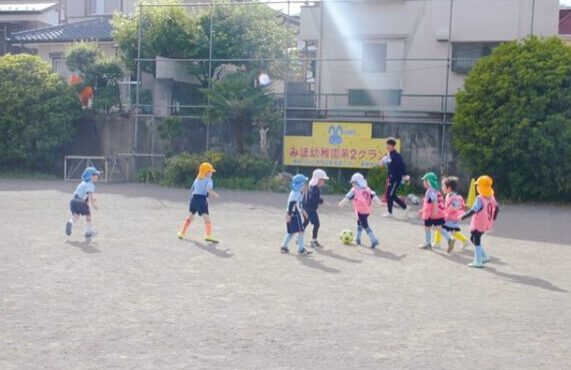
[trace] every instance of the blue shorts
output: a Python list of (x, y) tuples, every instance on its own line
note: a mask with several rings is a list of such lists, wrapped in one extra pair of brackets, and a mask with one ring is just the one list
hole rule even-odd
[(303, 221), (300, 213), (298, 212), (294, 212), (291, 216), (291, 222), (287, 223), (286, 225), (288, 234), (293, 234), (301, 232), (305, 231), (304, 230)]
[(86, 201), (76, 198), (75, 198), (70, 201), (70, 210), (72, 214), (80, 215), (85, 216), (90, 216), (90, 208)]
[(197, 212), (200, 217), (204, 214), (208, 215), (209, 213), (207, 197), (203, 195), (193, 195), (190, 202), (189, 208), (189, 212), (194, 216)]

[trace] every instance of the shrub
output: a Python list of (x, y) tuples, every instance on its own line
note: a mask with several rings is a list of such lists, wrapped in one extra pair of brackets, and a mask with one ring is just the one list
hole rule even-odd
[(51, 66), (36, 56), (23, 55), (7, 55), (0, 58), (0, 84), (2, 92), (0, 96), (0, 130), (2, 139), (0, 141), (0, 167), (51, 171), (55, 163), (60, 157), (63, 146), (72, 139), (75, 129), (74, 125), (81, 116), (80, 103), (76, 93), (62, 80), (60, 76), (53, 72)]
[(464, 89), (457, 94), (457, 111), (452, 128), (454, 144), (466, 166), (474, 176), (489, 174), (494, 178), (497, 192), (516, 200), (542, 200), (571, 201), (571, 111), (571, 49), (557, 37), (544, 39), (532, 38), (522, 41), (506, 42), (495, 49), (491, 55), (480, 60), (472, 70), (466, 80)]
[(244, 190), (256, 189), (261, 180), (271, 176), (274, 164), (271, 160), (265, 157), (257, 157), (249, 154), (237, 156), (218, 152), (207, 152), (198, 154), (182, 153), (167, 159), (164, 175), (163, 184), (169, 186), (180, 186), (187, 187), (191, 186), (196, 177), (199, 165), (203, 162), (211, 162), (217, 171), (215, 177), (217, 184), (223, 187), (226, 185), (233, 188), (244, 188)]

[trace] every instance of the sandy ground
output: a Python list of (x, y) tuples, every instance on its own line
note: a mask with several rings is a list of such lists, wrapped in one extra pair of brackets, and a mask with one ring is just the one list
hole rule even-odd
[(188, 240), (179, 241), (175, 234), (186, 212), (188, 191), (133, 184), (98, 185), (99, 210), (94, 215), (98, 236), (90, 243), (83, 240), (83, 223), (69, 239), (63, 232), (68, 213), (68, 201), (75, 184), (51, 181), (0, 180), (0, 369), (466, 369), (571, 369), (571, 209), (566, 207), (504, 206), (494, 232), (483, 239), (493, 261), (483, 270), (469, 269), (470, 250), (447, 255), (443, 250), (427, 252), (416, 249), (423, 236), (419, 221), (381, 220), (379, 208), (371, 221), (381, 241), (380, 252), (337, 242), (338, 231), (355, 225), (350, 207), (340, 210), (334, 204), (340, 199), (330, 196), (322, 210), (321, 242), (327, 247), (310, 258), (278, 253), (284, 229), (285, 194), (221, 191), (223, 197), (210, 203), (215, 230), (222, 243), (212, 247), (202, 242), (202, 221), (193, 224)]

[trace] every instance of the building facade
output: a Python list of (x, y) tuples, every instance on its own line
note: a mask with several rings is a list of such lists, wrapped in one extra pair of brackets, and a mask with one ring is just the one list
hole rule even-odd
[(301, 37), (309, 48), (315, 49), (315, 79), (313, 89), (319, 109), (343, 111), (355, 116), (380, 111), (387, 116), (395, 115), (403, 119), (438, 119), (443, 111), (454, 112), (454, 95), (462, 86), (467, 73), (478, 59), (488, 54), (501, 42), (523, 38), (531, 34), (542, 36), (558, 35), (559, 0), (475, 0), (449, 1), (437, 0), (417, 1), (397, 0), (357, 1), (348, 2), (324, 2), (301, 8)]

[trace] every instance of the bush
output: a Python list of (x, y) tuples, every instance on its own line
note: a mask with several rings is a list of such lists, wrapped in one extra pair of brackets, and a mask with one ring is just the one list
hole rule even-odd
[(146, 183), (147, 184), (159, 184), (163, 181), (164, 174), (162, 171), (150, 169), (146, 169), (139, 171), (139, 172), (136, 177), (138, 182)]
[(480, 60), (472, 70), (466, 80), (464, 89), (457, 94), (457, 111), (452, 128), (454, 144), (466, 166), (474, 176), (489, 174), (494, 178), (497, 192), (514, 200), (540, 200), (571, 201), (571, 111), (571, 49), (557, 37), (544, 39), (532, 38), (522, 41), (507, 42), (497, 47), (491, 55)]
[(257, 157), (249, 154), (237, 156), (218, 152), (207, 152), (198, 154), (182, 153), (167, 159), (164, 174), (163, 184), (169, 186), (177, 186), (190, 187), (196, 177), (199, 165), (203, 162), (208, 162), (212, 163), (216, 170), (215, 178), (218, 185), (247, 190), (252, 190), (256, 189), (261, 181), (271, 176), (274, 164), (271, 160), (265, 157)]
[(57, 160), (61, 160), (61, 151), (64, 145), (71, 140), (75, 131), (74, 125), (82, 115), (78, 95), (61, 78), (58, 74), (54, 73), (50, 65), (36, 56), (23, 55), (7, 55), (0, 58), (0, 84), (2, 92), (0, 96), (0, 129), (2, 140), (0, 140), (0, 167), (52, 171)]

